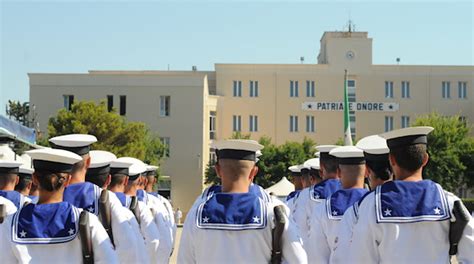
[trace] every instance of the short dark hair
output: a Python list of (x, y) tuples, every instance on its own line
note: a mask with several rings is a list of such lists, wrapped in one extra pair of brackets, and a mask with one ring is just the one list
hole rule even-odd
[(319, 162), (324, 165), (324, 167), (328, 174), (329, 173), (337, 173), (338, 166), (339, 164), (337, 160), (337, 159), (332, 158), (334, 159), (325, 159)]
[(59, 190), (59, 189), (65, 185), (67, 175), (70, 175), (67, 173), (63, 173), (47, 171), (35, 171), (37, 179), (38, 179), (39, 186), (43, 189), (50, 192)]
[(92, 175), (86, 174), (86, 176), (85, 180), (88, 182), (90, 182), (100, 187), (104, 186), (105, 182), (106, 183), (108, 175), (110, 174), (106, 173), (100, 173), (102, 174), (98, 174)]
[(12, 182), (16, 181), (17, 174), (7, 173), (0, 173), (0, 188), (4, 188), (7, 184), (14, 183)]
[(84, 169), (85, 163), (84, 159), (78, 162), (73, 165), (72, 171), (71, 173), (73, 174), (82, 169), (83, 167)]
[(421, 168), (426, 154), (427, 148), (426, 144), (416, 144), (408, 146), (398, 147), (390, 149), (390, 153), (394, 158), (399, 167), (408, 171), (411, 172), (415, 171)]
[(381, 161), (372, 161), (368, 160), (367, 159), (366, 164), (374, 173), (376, 178), (380, 179), (384, 181), (390, 180), (392, 176), (392, 170), (388, 158), (387, 160)]
[(21, 192), (21, 191), (25, 190), (28, 185), (32, 182), (32, 179), (29, 177), (19, 177), (19, 181), (17, 185), (15, 187), (15, 191)]
[(109, 188), (114, 187), (120, 184), (121, 184), (125, 177), (127, 177), (128, 176), (124, 174), (120, 174), (118, 173), (113, 175), (112, 174), (111, 181), (109, 187)]

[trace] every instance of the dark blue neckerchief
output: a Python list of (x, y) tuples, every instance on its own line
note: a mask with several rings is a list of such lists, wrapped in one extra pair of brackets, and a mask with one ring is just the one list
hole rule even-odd
[(375, 192), (373, 191), (375, 190), (371, 190), (366, 193), (360, 198), (358, 202), (354, 203), (353, 207), (354, 213), (357, 219), (359, 217), (358, 210), (359, 212), (359, 207), (364, 199), (370, 194)]
[(69, 202), (76, 207), (84, 209), (93, 214), (98, 215), (98, 203), (101, 193), (101, 189), (96, 185), (89, 182), (85, 182), (79, 183), (72, 184), (66, 187), (64, 193), (63, 201)]
[(17, 209), (20, 209), (23, 205), (25, 201), (23, 195), (16, 191), (0, 191), (0, 196), (1, 196), (9, 200), (15, 205)]
[(388, 182), (376, 188), (375, 193), (375, 202), (377, 223), (409, 223), (425, 221), (443, 221), (451, 218), (451, 213), (449, 207), (447, 198), (444, 191), (441, 186), (429, 180), (416, 181), (418, 182), (398, 181), (394, 181)]
[(310, 198), (314, 201), (319, 201), (324, 200), (326, 199), (336, 191), (341, 189), (341, 185), (340, 180), (336, 179), (327, 179), (315, 185), (314, 186), (310, 191)]
[(148, 198), (147, 194), (148, 195), (144, 190), (140, 189), (138, 189), (136, 193), (137, 197), (138, 200), (144, 202), (146, 204), (148, 204)]
[[(249, 193), (252, 193), (263, 199), (265, 202), (269, 202), (271, 200), (270, 196), (266, 192), (261, 186), (252, 183), (249, 187)], [(210, 187), (205, 191), (204, 192), (202, 196), (203, 199), (207, 197), (207, 198), (216, 193), (220, 193), (222, 190), (222, 186), (220, 185), (214, 185)]]
[(197, 227), (203, 229), (235, 230), (236, 231), (240, 230), (261, 229), (266, 227), (267, 223), (267, 217), (266, 204), (262, 198), (252, 192), (244, 193), (223, 193), (221, 192), (210, 195), (207, 199), (199, 205), (197, 213)]
[(124, 207), (128, 208), (130, 207), (131, 199), (130, 197), (126, 195), (122, 192), (115, 192), (115, 194), (121, 203)]
[(36, 203), (35, 204), (38, 202), (39, 198), (38, 196), (31, 195), (27, 197), (30, 198), (32, 203)]
[(299, 195), (300, 190), (296, 190), (292, 192), (286, 197), (286, 200), (287, 202), (292, 199)]
[(355, 188), (351, 189), (342, 189), (335, 192), (330, 197), (326, 199), (326, 209), (327, 217), (332, 220), (341, 220), (346, 210), (362, 198), (368, 191), (367, 189), (359, 188)]
[(19, 244), (52, 244), (65, 243), (71, 241), (76, 237), (78, 232), (79, 210), (68, 202), (61, 202), (60, 203), (46, 204), (42, 204), (38, 205), (34, 204), (29, 204), (24, 207), (14, 215), (12, 225), (12, 241)]
[(151, 193), (147, 193), (153, 196), (158, 197), (158, 193), (156, 192), (149, 192)]

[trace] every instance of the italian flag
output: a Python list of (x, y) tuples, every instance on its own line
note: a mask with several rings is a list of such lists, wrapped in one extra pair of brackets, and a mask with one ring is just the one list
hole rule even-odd
[(350, 124), (349, 113), (349, 104), (348, 100), (347, 83), (347, 70), (345, 70), (344, 81), (344, 145), (347, 146), (351, 146), (353, 145), (352, 140)]

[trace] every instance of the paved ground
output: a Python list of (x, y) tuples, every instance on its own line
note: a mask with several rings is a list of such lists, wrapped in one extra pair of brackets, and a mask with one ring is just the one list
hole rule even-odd
[(170, 264), (176, 264), (177, 262), (177, 255), (179, 247), (179, 242), (181, 237), (182, 227), (178, 227), (176, 235), (176, 239), (175, 248), (170, 260)]

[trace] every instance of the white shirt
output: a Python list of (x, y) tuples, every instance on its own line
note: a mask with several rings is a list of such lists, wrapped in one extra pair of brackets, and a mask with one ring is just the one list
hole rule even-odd
[(17, 209), (15, 205), (9, 200), (1, 196), (0, 197), (0, 204), (6, 205), (5, 206), (6, 212), (6, 216), (13, 214), (17, 211)]
[[(274, 223), (273, 207), (277, 205), (284, 205), (288, 218), (288, 208), (282, 202), (275, 199), (268, 203), (266, 203), (269, 222), (264, 229), (252, 230), (211, 230), (198, 228), (196, 224), (196, 212), (202, 199), (198, 199), (189, 212), (184, 224), (178, 255), (178, 263), (269, 263), (271, 255), (272, 241), (272, 230)], [(291, 219), (287, 218), (282, 238), (283, 256), (283, 263), (307, 263), (307, 258), (294, 223)]]
[[(353, 229), (352, 242), (350, 245), (349, 257), (352, 262), (357, 263), (446, 263), (450, 263), (449, 248), (449, 241), (448, 237), (449, 231), (450, 221), (427, 221), (411, 223), (377, 223), (374, 207), (375, 205), (375, 196), (373, 192), (364, 199), (359, 207), (359, 218)], [(474, 263), (474, 222), (472, 217), (464, 230), (462, 238), (459, 243), (457, 257), (458, 263)], [(454, 201), (460, 199), (451, 193), (445, 191), (450, 210), (452, 210)]]
[[(2, 263), (76, 263), (81, 264), (83, 263), (81, 242), (79, 238), (79, 233), (72, 241), (58, 244), (18, 244), (11, 241), (13, 215), (10, 215), (4, 223), (0, 225), (0, 245), (1, 259)], [(91, 232), (91, 238), (94, 256), (94, 263), (119, 263), (118, 258), (116, 253), (105, 230), (95, 215), (89, 213), (89, 224)]]
[(152, 195), (146, 194), (148, 198), (148, 202), (147, 206), (151, 209), (152, 214), (160, 236), (160, 242), (158, 255), (159, 257), (158, 263), (169, 263), (169, 258), (173, 250), (173, 244), (174, 236), (173, 229), (174, 229), (169, 220), (169, 217), (167, 209), (160, 199)]

